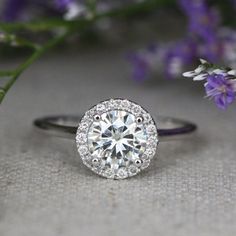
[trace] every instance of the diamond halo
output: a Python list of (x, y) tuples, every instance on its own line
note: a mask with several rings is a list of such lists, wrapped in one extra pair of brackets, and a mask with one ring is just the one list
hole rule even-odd
[(110, 99), (100, 103), (88, 110), (82, 118), (77, 130), (76, 140), (78, 151), (84, 164), (90, 169), (97, 174), (107, 178), (118, 179), (124, 179), (135, 175), (148, 167), (152, 158), (155, 155), (158, 143), (158, 135), (156, 126), (154, 121), (150, 114), (139, 105), (125, 99)]

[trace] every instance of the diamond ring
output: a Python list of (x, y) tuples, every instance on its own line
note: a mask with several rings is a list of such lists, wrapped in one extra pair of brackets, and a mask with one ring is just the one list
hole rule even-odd
[(155, 121), (147, 111), (139, 105), (126, 99), (111, 99), (99, 103), (87, 111), (82, 117), (78, 116), (53, 116), (41, 118), (34, 121), (35, 126), (44, 130), (52, 131), (64, 136), (69, 136), (75, 138), (79, 154), (84, 164), (91, 170), (97, 174), (104, 177), (114, 179), (124, 179), (135, 175), (149, 166), (151, 161), (157, 152), (158, 143), (166, 138), (170, 138), (177, 135), (182, 135), (190, 133), (196, 130), (197, 126), (189, 122), (172, 118), (159, 118)]

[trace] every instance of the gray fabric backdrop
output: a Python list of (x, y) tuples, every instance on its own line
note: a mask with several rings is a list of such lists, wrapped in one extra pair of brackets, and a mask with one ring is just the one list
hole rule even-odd
[[(124, 49), (105, 48), (98, 50), (80, 51), (76, 53), (72, 50), (43, 57), (24, 74), (7, 96), (0, 108), (0, 236), (55, 236), (94, 235), (98, 236), (115, 235), (162, 235), (181, 236), (185, 235), (236, 236), (236, 203), (236, 131), (235, 127), (236, 115), (235, 105), (225, 113), (219, 110), (209, 101), (202, 99), (204, 93), (201, 85), (186, 79), (173, 81), (167, 81), (156, 75), (150, 82), (139, 85), (130, 80), (127, 63), (124, 59)], [(90, 172), (81, 162), (76, 152), (75, 142), (43, 135), (32, 127), (32, 120), (41, 115), (64, 113), (81, 113), (97, 102), (110, 97), (125, 97), (133, 100), (144, 106), (154, 115), (158, 114), (179, 117), (192, 120), (199, 125), (199, 132), (193, 138), (160, 144), (159, 153), (148, 170), (136, 177), (121, 181), (115, 181), (104, 179)], [(18, 61), (1, 62), (1, 68), (15, 65)]]

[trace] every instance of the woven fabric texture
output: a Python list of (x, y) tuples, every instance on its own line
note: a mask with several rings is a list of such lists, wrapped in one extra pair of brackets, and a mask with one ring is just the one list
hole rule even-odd
[[(0, 236), (75, 236), (79, 235), (100, 236), (143, 236), (236, 236), (236, 131), (235, 127), (236, 115), (235, 106), (225, 112), (219, 111), (212, 103), (202, 99), (204, 93), (201, 85), (186, 79), (171, 81), (167, 81), (158, 76), (143, 84), (137, 84), (130, 80), (128, 64), (124, 59), (124, 50), (107, 48), (100, 50), (74, 53), (73, 49), (58, 55), (49, 55), (40, 60), (24, 73), (1, 105), (0, 116)], [(40, 116), (52, 114), (75, 114), (84, 112), (92, 105), (100, 101), (112, 97), (123, 97), (136, 101), (155, 116), (162, 115), (172, 116), (191, 120), (199, 125), (199, 132), (191, 138), (170, 142), (160, 143), (158, 153), (150, 168), (136, 177), (120, 181), (107, 180), (92, 173), (83, 165), (76, 151), (76, 147), (73, 141), (45, 135), (32, 127), (32, 120)], [(1, 67), (7, 68), (13, 66), (14, 62), (1, 62)]]

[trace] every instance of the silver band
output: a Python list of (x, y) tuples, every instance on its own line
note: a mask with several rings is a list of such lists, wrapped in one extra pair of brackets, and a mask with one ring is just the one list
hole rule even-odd
[[(34, 125), (39, 128), (43, 130), (47, 131), (61, 137), (72, 138), (74, 139), (76, 134), (77, 128), (82, 116), (70, 115), (59, 115), (57, 116), (50, 116), (37, 119), (34, 121)], [(158, 130), (158, 134), (160, 141), (170, 140), (180, 136), (184, 136), (193, 132), (197, 129), (196, 125), (190, 122), (183, 120), (174, 118), (164, 117), (158, 117), (157, 122)]]

